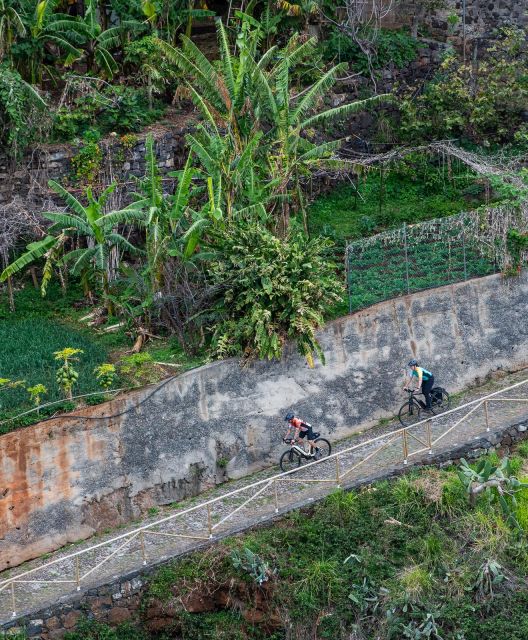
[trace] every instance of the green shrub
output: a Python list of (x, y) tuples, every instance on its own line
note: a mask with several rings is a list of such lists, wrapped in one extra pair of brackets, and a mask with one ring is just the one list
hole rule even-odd
[(523, 442), (518, 446), (517, 451), (517, 452), (521, 458), (526, 459), (528, 458), (528, 442)]
[(66, 141), (83, 135), (88, 131), (96, 129), (101, 136), (111, 132), (121, 133), (138, 132), (144, 126), (156, 121), (163, 115), (164, 109), (157, 101), (154, 109), (149, 109), (148, 102), (148, 97), (144, 89), (136, 89), (125, 86), (110, 86), (99, 92), (94, 91), (76, 98), (71, 106), (59, 109), (55, 116), (52, 135), (55, 140)]
[[(401, 30), (395, 30), (381, 29), (377, 36), (375, 43), (375, 54), (372, 59), (372, 66), (377, 72), (392, 66), (400, 70), (416, 59), (418, 48), (418, 42), (405, 31)], [(337, 28), (332, 28), (322, 42), (323, 57), (327, 61), (336, 60), (342, 62), (346, 61), (352, 63), (354, 69), (365, 74), (369, 74), (369, 67), (367, 58), (356, 43), (352, 39)]]
[(134, 386), (140, 386), (157, 382), (160, 378), (160, 372), (153, 360), (152, 356), (147, 352), (141, 352), (131, 355), (122, 357), (118, 364), (118, 368), (121, 374)]
[(522, 125), (528, 92), (528, 50), (525, 43), (527, 35), (521, 29), (505, 28), (502, 32), (502, 38), (488, 45), (476, 70), (471, 60), (464, 60), (453, 50), (447, 55), (435, 79), (426, 85), (425, 89), (418, 97), (414, 92), (400, 102), (401, 117), (399, 134), (401, 138), (414, 144), (420, 140), (427, 140), (460, 137), (485, 146), (512, 141)]
[(103, 623), (83, 618), (78, 623), (74, 631), (67, 632), (64, 636), (65, 640), (147, 640), (147, 635), (138, 628), (130, 623), (125, 623), (121, 624), (115, 628), (113, 628)]
[(293, 234), (281, 240), (258, 224), (252, 223), (247, 225), (228, 226), (224, 230), (215, 232), (214, 245), (217, 253), (209, 268), (209, 276), (212, 284), (223, 289), (223, 295), (216, 308), (216, 312), (221, 319), (215, 326), (212, 341), (212, 353), (218, 357), (237, 356), (280, 359), (283, 347), (287, 339), (296, 341), (299, 352), (311, 362), (314, 353), (324, 359), (321, 348), (315, 336), (316, 329), (324, 324), (324, 313), (341, 298), (342, 288), (328, 253), (332, 242), (322, 239), (306, 240), (302, 234)]
[(30, 144), (44, 136), (49, 124), (49, 110), (45, 102), (36, 89), (24, 81), (18, 72), (5, 64), (0, 64), (0, 148), (5, 150), (13, 157), (18, 159)]

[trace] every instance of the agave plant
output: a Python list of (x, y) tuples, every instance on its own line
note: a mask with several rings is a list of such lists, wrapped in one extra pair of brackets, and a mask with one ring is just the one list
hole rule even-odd
[(467, 492), (472, 506), (476, 503), (477, 496), (483, 492), (487, 493), (490, 502), (498, 502), (508, 523), (515, 529), (521, 528), (515, 514), (517, 505), (515, 495), (520, 489), (528, 487), (528, 483), (521, 482), (513, 474), (508, 457), (504, 457), (498, 465), (493, 463), (487, 458), (481, 459), (473, 469), (466, 460), (462, 459), (457, 473)]

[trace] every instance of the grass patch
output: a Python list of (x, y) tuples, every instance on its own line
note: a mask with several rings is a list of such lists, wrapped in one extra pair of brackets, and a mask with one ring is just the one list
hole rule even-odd
[[(35, 316), (23, 317), (14, 316), (8, 320), (4, 319), (0, 324), (0, 341), (3, 345), (0, 354), (0, 368), (1, 376), (15, 380), (24, 380), (28, 386), (43, 384), (49, 391), (42, 398), (43, 403), (61, 399), (62, 395), (55, 379), (55, 374), (60, 364), (55, 361), (53, 353), (66, 347), (72, 347), (82, 349), (84, 353), (80, 355), (75, 367), (79, 374), (78, 384), (74, 388), (74, 395), (97, 391), (97, 385), (93, 373), (94, 368), (108, 360), (109, 352), (105, 346), (98, 343), (88, 334), (50, 317), (39, 317)], [(4, 412), (23, 407), (30, 407), (29, 397), (25, 389), (18, 387), (0, 392), (0, 411)]]
[(412, 161), (401, 163), (385, 173), (382, 183), (379, 170), (371, 170), (360, 183), (357, 188), (352, 185), (342, 185), (319, 197), (310, 205), (308, 215), (309, 230), (312, 235), (329, 235), (340, 243), (370, 236), (390, 228), (398, 227), (405, 223), (411, 224), (435, 218), (450, 216), (481, 204), (480, 193), (475, 187), (475, 176), (461, 169), (451, 182), (433, 165), (420, 157)]
[[(116, 362), (132, 347), (132, 339), (122, 331), (114, 333), (97, 332), (79, 321), (94, 309), (86, 305), (81, 290), (73, 282), (67, 292), (63, 292), (56, 283), (52, 283), (45, 298), (28, 282), (15, 295), (16, 312), (12, 313), (4, 296), (0, 301), (0, 339), (2, 346), (0, 353), (0, 378), (8, 378), (12, 380), (25, 380), (27, 387), (42, 383), (47, 389), (47, 393), (41, 397), (41, 403), (53, 402), (63, 398), (55, 379), (55, 373), (60, 364), (54, 360), (53, 353), (66, 347), (80, 348), (84, 351), (74, 365), (79, 374), (78, 384), (73, 389), (74, 395), (102, 391), (93, 372), (95, 367), (106, 362)], [(183, 350), (175, 338), (150, 341), (144, 350), (154, 361), (172, 365), (165, 367), (153, 366), (154, 378), (145, 382), (154, 382), (167, 375), (175, 375), (204, 364), (207, 360), (205, 353), (190, 357)], [(0, 393), (0, 421), (9, 419), (33, 407), (28, 393), (23, 387), (3, 389)], [(69, 411), (76, 409), (75, 403), (65, 402), (0, 425), (0, 435), (19, 427), (27, 426), (58, 412)], [(115, 378), (114, 388), (125, 386), (137, 386), (138, 382), (122, 375)], [(93, 405), (99, 404), (109, 399), (103, 392), (83, 400), (84, 404)], [(110, 318), (107, 324), (113, 324), (115, 319)]]
[[(154, 597), (171, 603), (174, 629), (181, 629), (181, 637), (245, 639), (314, 637), (337, 640), (359, 637), (387, 640), (407, 637), (405, 629), (419, 629), (433, 620), (444, 640), (482, 640), (481, 628), (496, 631), (509, 615), (524, 631), (528, 590), (522, 576), (528, 561), (528, 545), (521, 544), (516, 533), (506, 525), (499, 508), (482, 499), (472, 511), (455, 470), (422, 469), (394, 481), (379, 482), (370, 488), (352, 492), (337, 491), (309, 510), (293, 512), (270, 527), (249, 532), (161, 569), (151, 581), (145, 603), (146, 609)], [(490, 558), (501, 564), (509, 579), (494, 588), (494, 595), (483, 601), (475, 586), (479, 570)], [(230, 596), (217, 611), (190, 614), (177, 602), (188, 593), (212, 594), (226, 589)], [(259, 587), (248, 570), (232, 563), (232, 552), (250, 549), (271, 569), (269, 580)], [(250, 624), (244, 612), (253, 610), (257, 600), (265, 610), (258, 624)], [(517, 586), (516, 594), (505, 596), (512, 584)], [(519, 505), (528, 504), (523, 492), (519, 497)], [(512, 638), (528, 637), (514, 629)]]

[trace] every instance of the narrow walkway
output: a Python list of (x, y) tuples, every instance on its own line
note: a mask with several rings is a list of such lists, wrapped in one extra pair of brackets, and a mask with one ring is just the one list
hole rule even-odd
[[(161, 509), (156, 516), (112, 532), (60, 550), (43, 559), (38, 559), (0, 574), (0, 625), (13, 621), (14, 609), (17, 617), (34, 613), (75, 594), (114, 581), (120, 576), (132, 573), (147, 565), (154, 565), (242, 530), (264, 522), (323, 497), (339, 486), (350, 487), (402, 467), (405, 452), (410, 464), (427, 457), (431, 441), (434, 454), (454, 449), (477, 438), (486, 432), (486, 410), (476, 401), (494, 393), (501, 392), (487, 402), (488, 427), (493, 431), (528, 419), (528, 402), (513, 402), (513, 398), (528, 400), (528, 382), (508, 391), (500, 391), (528, 379), (526, 370), (470, 391), (457, 398), (458, 409), (430, 422), (413, 427), (404, 432), (397, 421), (367, 431), (337, 443), (335, 450), (339, 455), (301, 469), (290, 476), (273, 479), (279, 472), (277, 467), (220, 486), (206, 493), (178, 504), (176, 508)], [(469, 402), (476, 402), (468, 408), (461, 407)], [(18, 579), (14, 587), (8, 580)]]

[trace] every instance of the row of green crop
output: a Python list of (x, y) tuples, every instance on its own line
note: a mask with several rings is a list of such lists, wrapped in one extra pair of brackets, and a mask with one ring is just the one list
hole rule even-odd
[(441, 242), (410, 247), (406, 253), (402, 251), (401, 246), (391, 247), (375, 246), (366, 248), (360, 252), (348, 252), (348, 286), (350, 311), (358, 310), (377, 302), (420, 290), (437, 287), (461, 281), (470, 278), (488, 275), (496, 271), (495, 265), (471, 247), (464, 248), (460, 247), (455, 251), (452, 247), (448, 248)]

